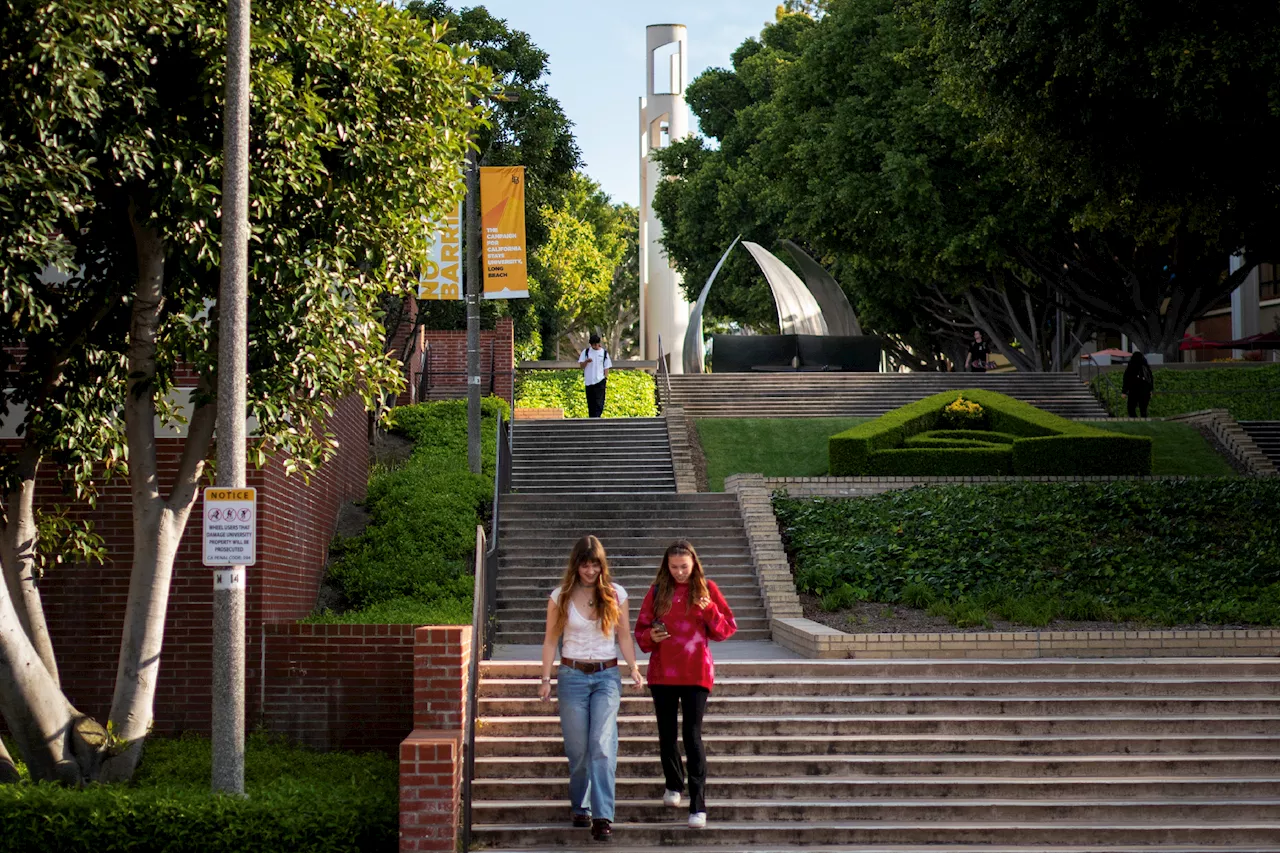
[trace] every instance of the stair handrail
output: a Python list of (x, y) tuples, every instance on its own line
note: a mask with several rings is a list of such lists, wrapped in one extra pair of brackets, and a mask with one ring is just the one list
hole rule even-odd
[(462, 850), (470, 850), (473, 812), (472, 805), (472, 782), (474, 778), (475, 724), (478, 707), (478, 681), (480, 660), (489, 659), (492, 653), (496, 607), (496, 578), (501, 502), (502, 495), (509, 491), (511, 475), (511, 424), (499, 413), (496, 426), (494, 490), (490, 526), (491, 534), (486, 536), (483, 525), (477, 525), (474, 564), (472, 636), (468, 673), (464, 735), (464, 754), (462, 788)]
[(671, 397), (672, 393), (670, 375), (664, 355), (661, 334), (657, 335), (657, 370), (659, 385), (661, 391), (660, 396), (661, 402), (660, 411), (664, 412), (671, 404)]

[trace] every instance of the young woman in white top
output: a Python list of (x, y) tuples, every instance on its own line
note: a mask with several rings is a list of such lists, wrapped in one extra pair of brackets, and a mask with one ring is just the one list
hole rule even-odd
[(566, 754), (570, 765), (570, 794), (573, 826), (590, 827), (595, 841), (611, 841), (615, 799), (615, 782), (618, 742), (617, 719), (621, 694), (621, 681), (617, 664), (617, 647), (621, 647), (634, 687), (641, 688), (644, 682), (636, 663), (626, 590), (612, 582), (604, 548), (595, 536), (587, 535), (575, 542), (561, 584), (552, 592), (547, 607), (539, 697), (544, 702), (550, 699), (551, 669), (558, 641), (562, 648), (557, 677), (557, 698)]

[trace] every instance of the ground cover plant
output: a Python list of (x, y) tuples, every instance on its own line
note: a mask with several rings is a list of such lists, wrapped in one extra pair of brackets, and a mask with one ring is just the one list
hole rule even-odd
[(775, 508), (794, 564), (797, 589), (820, 596), (825, 610), (837, 610), (861, 601), (903, 604), (946, 616), (959, 627), (988, 624), (993, 614), (1021, 625), (1042, 626), (1055, 618), (1144, 622), (1156, 625), (1207, 624), (1280, 624), (1280, 525), (1274, 524), (1274, 508), (1280, 500), (1280, 481), (1258, 478), (1095, 482), (1091, 483), (1022, 483), (914, 488), (860, 499), (775, 499)]
[[(976, 388), (932, 395), (894, 410), (830, 437), (828, 469), (832, 475), (970, 476), (1030, 475), (1142, 475), (1151, 473), (1151, 442), (1149, 437), (1119, 434), (1063, 418), (1006, 395)], [(925, 440), (924, 435), (947, 429), (949, 436)], [(955, 437), (959, 430), (969, 433), (967, 438)]]
[(710, 491), (723, 492), (725, 476), (737, 473), (757, 473), (773, 477), (800, 476), (824, 476), (827, 472), (827, 440), (832, 435), (868, 420), (868, 418), (721, 418), (698, 419), (695, 423), (706, 465)]
[(0, 853), (42, 851), (97, 853), (108, 850), (179, 851), (290, 853), (360, 853), (367, 851), (395, 851), (398, 847), (398, 765), (383, 754), (319, 753), (261, 735), (248, 738), (245, 757), (246, 798), (216, 795), (210, 791), (211, 762), (209, 741), (203, 738), (149, 739), (135, 778), (127, 785), (74, 788), (47, 783), (31, 783), (22, 766), (24, 781), (0, 787)]
[(1152, 474), (1159, 476), (1204, 476), (1208, 477), (1237, 476), (1235, 471), (1223, 456), (1206, 439), (1197, 428), (1184, 423), (1157, 421), (1128, 421), (1104, 424), (1108, 431), (1132, 435), (1150, 436), (1152, 444)]
[[(1149, 410), (1151, 417), (1163, 417), (1214, 408), (1227, 409), (1236, 420), (1280, 420), (1280, 363), (1253, 367), (1229, 367), (1189, 370), (1155, 369), (1153, 373), (1155, 384)], [(1127, 416), (1127, 402), (1120, 395), (1123, 373), (1118, 371), (1100, 374), (1091, 381), (1091, 387), (1113, 417)]]
[[(566, 418), (584, 418), (588, 416), (581, 369), (539, 370), (524, 371), (516, 379), (515, 404), (517, 408), (560, 408)], [(657, 413), (653, 375), (641, 370), (611, 370), (609, 374), (605, 409), (602, 415), (607, 418), (628, 417), (654, 417)]]
[(397, 408), (392, 414), (392, 429), (415, 443), (410, 458), (401, 465), (379, 466), (372, 473), (365, 504), (371, 520), (362, 534), (333, 543), (328, 581), (340, 592), (349, 606), (341, 612), (324, 612), (307, 621), (367, 624), (396, 623), (437, 624), (469, 624), (472, 618), (473, 558), (476, 524), (483, 522), (492, 499), (497, 415), (508, 415), (505, 401), (487, 397), (482, 404), (482, 474), (472, 474), (467, 467), (466, 400), (441, 401)]

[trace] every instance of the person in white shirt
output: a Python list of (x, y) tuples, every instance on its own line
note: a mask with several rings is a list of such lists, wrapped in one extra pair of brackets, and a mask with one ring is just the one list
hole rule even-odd
[(607, 350), (602, 345), (600, 335), (592, 333), (589, 339), (589, 347), (583, 350), (578, 361), (583, 370), (584, 383), (589, 417), (597, 418), (601, 417), (605, 406), (607, 379), (612, 363)]
[(590, 827), (595, 841), (611, 841), (614, 812), (618, 737), (617, 720), (622, 688), (616, 652), (620, 646), (634, 687), (641, 690), (644, 681), (637, 665), (630, 624), (626, 589), (612, 582), (605, 552), (599, 538), (588, 534), (574, 543), (562, 581), (552, 592), (547, 606), (539, 698), (547, 703), (551, 692), (551, 669), (558, 642), (561, 646), (561, 658), (556, 680), (556, 692), (566, 755), (570, 766), (571, 821), (574, 827)]

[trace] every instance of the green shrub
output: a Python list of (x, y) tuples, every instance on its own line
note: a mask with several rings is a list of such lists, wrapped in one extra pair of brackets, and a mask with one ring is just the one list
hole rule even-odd
[[(1267, 420), (1280, 418), (1280, 364), (1252, 367), (1228, 367), (1193, 370), (1153, 369), (1154, 391), (1149, 410), (1151, 417), (1165, 417), (1213, 408), (1227, 409), (1236, 420)], [(1100, 374), (1091, 381), (1091, 387), (1113, 416), (1127, 416), (1127, 403), (1121, 396), (1123, 372), (1118, 371)]]
[(837, 434), (828, 439), (829, 470), (832, 475), (888, 475), (919, 476), (1097, 474), (1131, 475), (1151, 473), (1151, 441), (1148, 437), (1111, 433), (1054, 415), (1005, 395), (976, 389), (961, 392), (964, 398), (979, 404), (993, 435), (1013, 436), (1011, 444), (993, 439), (994, 447), (975, 447), (971, 435), (947, 436), (967, 432), (936, 429), (947, 420), (942, 408), (955, 400), (954, 391), (933, 395)]
[[(585, 418), (588, 414), (581, 370), (532, 370), (521, 373), (517, 378), (515, 398), (517, 408), (561, 408), (568, 418)], [(647, 372), (638, 370), (611, 370), (607, 382), (606, 406), (602, 416), (611, 418), (632, 417), (653, 417), (657, 414), (654, 377)]]
[(308, 621), (377, 624), (391, 622), (415, 622), (422, 617), (432, 617), (419, 624), (469, 624), (473, 584), (472, 565), (476, 525), (484, 519), (492, 499), (497, 415), (509, 413), (504, 400), (487, 397), (482, 403), (482, 474), (471, 474), (467, 463), (466, 400), (450, 400), (397, 408), (392, 414), (392, 429), (415, 443), (409, 461), (396, 468), (378, 468), (371, 478), (365, 505), (371, 518), (363, 534), (333, 543), (329, 580), (343, 595), (352, 610), (340, 615), (321, 613)]
[(1107, 483), (1018, 483), (920, 488), (855, 499), (774, 499), (794, 562), (797, 588), (822, 596), (846, 584), (865, 593), (865, 600), (930, 608), (953, 619), (959, 602), (966, 598), (985, 612), (1018, 613), (1024, 624), (1039, 624), (1045, 617), (1045, 600), (1056, 601), (1053, 619), (1134, 619), (1159, 624), (1280, 624), (1280, 526), (1270, 522), (1280, 498), (1280, 481), (1251, 478), (1210, 480), (1122, 481)]
[(0, 785), (0, 853), (26, 853), (46, 850), (73, 853), (121, 850), (228, 853), (252, 850), (267, 853), (356, 853), (360, 851), (395, 851), (398, 847), (398, 768), (394, 760), (381, 754), (322, 754), (257, 735), (248, 738), (245, 757), (246, 799), (210, 793), (211, 751), (206, 738), (150, 739), (133, 783), (72, 789), (49, 784)]

